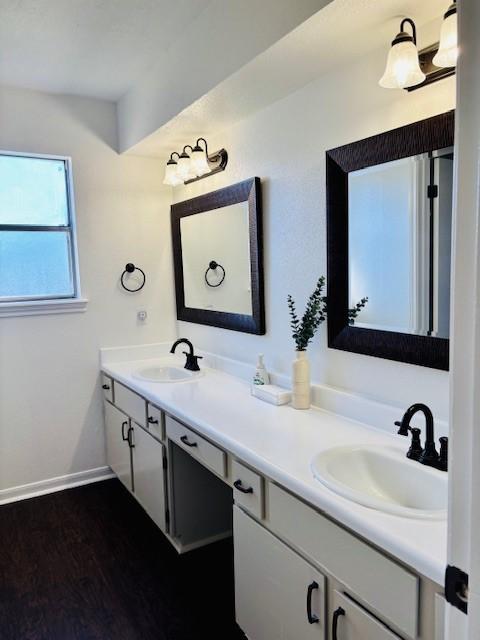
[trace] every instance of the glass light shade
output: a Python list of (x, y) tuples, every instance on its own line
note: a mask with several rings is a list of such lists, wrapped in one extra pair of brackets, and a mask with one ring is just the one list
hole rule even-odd
[(185, 181), (195, 176), (196, 175), (192, 169), (191, 158), (187, 155), (182, 154), (179, 158), (177, 162), (177, 173), (181, 180)]
[(457, 13), (455, 12), (444, 19), (441, 28), (439, 49), (433, 59), (433, 64), (438, 67), (444, 68), (453, 67), (456, 65), (458, 53), (457, 30)]
[(191, 165), (197, 176), (202, 176), (211, 171), (205, 150), (201, 149), (197, 150), (194, 150), (191, 155)]
[(387, 88), (398, 88), (402, 89), (414, 86), (423, 82), (426, 77), (420, 68), (417, 48), (412, 40), (395, 43), (391, 48), (388, 55), (386, 68), (384, 74), (379, 82), (380, 86)]
[(165, 171), (165, 175), (164, 179), (163, 184), (171, 186), (176, 186), (182, 182), (177, 173), (177, 163), (173, 162), (173, 163), (168, 162), (166, 166)]

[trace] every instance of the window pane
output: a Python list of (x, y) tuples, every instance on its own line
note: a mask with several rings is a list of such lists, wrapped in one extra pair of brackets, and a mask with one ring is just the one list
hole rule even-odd
[(46, 225), (51, 226), (68, 225), (68, 212), (65, 162), (61, 160), (23, 157), (18, 156), (0, 155), (0, 224), (31, 225)]
[(74, 293), (72, 271), (70, 261), (70, 241), (68, 232), (27, 231), (0, 231), (0, 298), (9, 298), (26, 297), (30, 298), (43, 297), (73, 297)]

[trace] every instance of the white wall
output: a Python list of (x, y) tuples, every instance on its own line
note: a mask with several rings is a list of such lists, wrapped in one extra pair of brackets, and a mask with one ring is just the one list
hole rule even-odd
[[(159, 160), (134, 157), (122, 157), (112, 150), (116, 145), (115, 105), (99, 101), (0, 88), (0, 149), (72, 156), (76, 203), (80, 268), (83, 293), (90, 301), (84, 314), (38, 316), (0, 319), (0, 490), (19, 485), (104, 465), (103, 424), (98, 377), (98, 347), (153, 342), (173, 338), (175, 333), (171, 268), (169, 215), (169, 192), (162, 187), (163, 167)], [(145, 270), (148, 280), (143, 292), (133, 295), (120, 290), (118, 279), (127, 261), (135, 262)], [(140, 308), (148, 310), (148, 321), (144, 326), (137, 324), (136, 313)]]
[[(287, 294), (291, 293), (300, 303), (312, 291), (317, 277), (326, 272), (325, 173), (325, 150), (454, 108), (454, 78), (449, 79), (411, 93), (381, 89), (377, 84), (385, 62), (386, 49), (382, 48), (344, 70), (335, 70), (210, 140), (208, 145), (213, 149), (225, 147), (229, 154), (229, 164), (225, 172), (194, 184), (173, 190), (176, 202), (254, 176), (259, 176), (263, 182), (267, 336), (254, 336), (187, 323), (179, 323), (179, 333), (189, 337), (200, 347), (253, 363), (257, 352), (264, 352), (269, 367), (280, 372), (289, 372), (293, 354), (286, 303)], [(421, 400), (431, 405), (437, 417), (448, 419), (448, 373), (329, 349), (326, 345), (326, 327), (323, 325), (310, 350), (313, 380), (360, 393), (405, 409), (412, 402)]]

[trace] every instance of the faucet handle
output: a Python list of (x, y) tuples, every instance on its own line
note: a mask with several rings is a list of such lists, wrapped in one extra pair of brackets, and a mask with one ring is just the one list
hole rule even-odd
[(440, 437), (439, 442), (440, 440), (440, 450), (438, 464), (438, 468), (443, 471), (448, 471), (448, 437)]
[(397, 434), (404, 436), (407, 436), (410, 429), (409, 425), (405, 427), (403, 424), (403, 421), (396, 421), (395, 420), (394, 425), (399, 427)]
[(199, 359), (203, 359), (203, 356), (199, 356), (194, 354), (191, 354), (185, 351), (183, 351), (183, 354), (188, 357), (190, 358), (194, 358), (198, 360)]
[(410, 428), (411, 433), (412, 437), (411, 445), (407, 453), (407, 458), (414, 460), (418, 460), (423, 452), (423, 449), (421, 444), (420, 437), (421, 430), (418, 428)]

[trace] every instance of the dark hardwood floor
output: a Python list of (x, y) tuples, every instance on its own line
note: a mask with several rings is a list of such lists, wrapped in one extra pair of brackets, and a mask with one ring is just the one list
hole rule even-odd
[(231, 541), (225, 541), (179, 556), (136, 502), (117, 480), (110, 480), (0, 507), (0, 640), (222, 640), (245, 640), (244, 636), (234, 622), (233, 557)]

